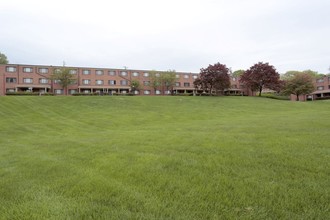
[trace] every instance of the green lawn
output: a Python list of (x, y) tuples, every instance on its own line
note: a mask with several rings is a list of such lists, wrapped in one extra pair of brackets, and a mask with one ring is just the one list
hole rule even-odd
[(330, 101), (294, 102), (252, 97), (0, 97), (0, 219), (274, 219), (329, 219), (330, 213)]

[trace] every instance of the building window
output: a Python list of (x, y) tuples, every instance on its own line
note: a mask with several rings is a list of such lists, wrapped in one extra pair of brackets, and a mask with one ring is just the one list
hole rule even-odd
[(144, 90), (144, 94), (146, 95), (150, 95), (150, 90)]
[(108, 72), (108, 75), (113, 76), (117, 75), (116, 74), (116, 72), (111, 70)]
[(126, 86), (128, 83), (128, 81), (126, 80), (121, 80), (120, 83), (120, 85)]
[(85, 85), (89, 85), (90, 84), (90, 80), (89, 79), (85, 79), (81, 82)]
[(143, 81), (143, 85), (145, 86), (149, 86), (150, 85), (150, 81)]
[(15, 78), (6, 78), (6, 83), (16, 83), (17, 81), (17, 79)]
[(180, 82), (176, 82), (175, 85), (176, 87), (180, 87)]
[(15, 89), (11, 88), (7, 89), (6, 90), (7, 93), (11, 93), (15, 92)]
[(185, 74), (184, 77), (186, 79), (190, 78), (189, 77), (189, 75)]
[(122, 76), (127, 76), (128, 75), (127, 72), (123, 71), (119, 74)]
[(166, 90), (165, 93), (166, 94), (168, 95), (172, 93), (171, 92), (170, 90)]
[(77, 90), (75, 89), (69, 89), (69, 94), (73, 94), (77, 93)]
[(59, 95), (62, 94), (63, 94), (63, 89), (56, 89), (55, 88), (54, 93)]
[(23, 78), (23, 83), (33, 83), (33, 79), (31, 78)]
[(139, 73), (138, 72), (134, 72), (131, 74), (135, 77), (138, 77), (139, 75)]
[(321, 83), (324, 82), (324, 79), (322, 78), (316, 80), (317, 83)]
[(77, 74), (77, 70), (75, 69), (70, 69), (69, 73), (73, 75), (73, 74)]
[(136, 89), (134, 92), (135, 95), (138, 95), (139, 93), (138, 89), (137, 91)]
[(96, 80), (96, 85), (103, 85), (103, 80)]
[(144, 78), (145, 77), (149, 77), (149, 73), (148, 72), (144, 72), (146, 73), (143, 73)]
[(198, 75), (193, 75), (193, 77), (192, 75), (193, 79), (197, 79), (198, 77)]
[(109, 80), (108, 83), (110, 85), (116, 85), (116, 80)]
[(176, 78), (180, 78), (180, 75), (176, 74), (175, 78), (176, 76)]
[(7, 66), (6, 68), (6, 72), (16, 72), (16, 67), (11, 66)]
[(48, 68), (39, 68), (38, 71), (38, 73), (45, 74), (49, 73), (48, 72)]
[(96, 70), (95, 73), (97, 75), (103, 75), (104, 74), (103, 70)]
[(184, 87), (190, 87), (190, 83), (186, 82), (184, 83)]
[(40, 78), (39, 81), (40, 84), (47, 84), (48, 83), (48, 79), (42, 78)]
[(160, 95), (161, 93), (161, 91), (160, 90), (156, 90), (155, 93), (156, 95)]
[(155, 73), (156, 78), (157, 77), (160, 77), (160, 73)]
[(90, 70), (85, 69), (85, 70), (82, 71), (82, 74), (85, 75), (89, 75), (90, 74)]
[(24, 67), (23, 70), (24, 73), (32, 73), (33, 72), (33, 68), (31, 67)]
[(317, 90), (324, 90), (324, 87), (323, 86), (319, 86), (318, 88), (317, 86)]
[(55, 84), (59, 84), (61, 81), (62, 80), (56, 79), (54, 81)]

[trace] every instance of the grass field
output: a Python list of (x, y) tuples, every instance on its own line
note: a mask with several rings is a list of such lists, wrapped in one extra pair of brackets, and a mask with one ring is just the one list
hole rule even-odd
[(252, 97), (0, 97), (0, 219), (329, 219), (330, 183), (330, 101), (294, 102)]

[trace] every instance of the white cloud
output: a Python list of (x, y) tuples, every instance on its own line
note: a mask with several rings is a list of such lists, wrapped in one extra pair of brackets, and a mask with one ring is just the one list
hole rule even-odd
[(330, 48), (327, 37), (330, 33), (329, 26), (330, 16), (327, 10), (330, 6), (330, 2), (326, 0), (303, 1), (293, 0), (271, 0), (267, 1), (255, 0), (172, 0), (162, 1), (142, 0), (138, 1), (130, 0), (112, 1), (114, 0), (74, 1), (70, 0), (46, 1), (30, 0), (32, 1), (12, 0), (1, 3), (0, 18), (2, 25), (0, 32), (0, 50), (6, 54), (11, 62), (22, 63), (35, 63), (57, 65), (64, 60), (70, 65), (121, 67), (126, 65), (130, 68), (149, 69), (175, 69), (179, 71), (187, 71), (198, 72), (200, 68), (216, 62), (221, 62), (234, 69), (245, 69), (260, 61), (269, 62), (283, 72), (293, 69), (301, 70), (311, 68), (325, 73), (330, 64), (329, 60)]

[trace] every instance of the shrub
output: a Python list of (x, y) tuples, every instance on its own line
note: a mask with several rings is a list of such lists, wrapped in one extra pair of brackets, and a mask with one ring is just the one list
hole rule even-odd
[(281, 95), (277, 95), (273, 93), (263, 93), (261, 96), (261, 97), (274, 99), (283, 100), (290, 100), (290, 97), (288, 96)]
[(75, 93), (71, 95), (75, 96), (96, 96), (101, 94), (98, 93)]
[(178, 94), (173, 94), (176, 96), (193, 96), (193, 93), (176, 93)]
[(6, 95), (9, 96), (52, 96), (55, 94), (51, 93), (47, 93), (31, 92), (7, 92)]

